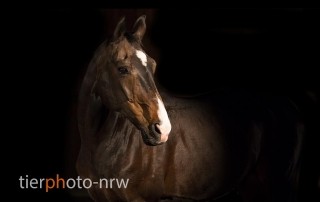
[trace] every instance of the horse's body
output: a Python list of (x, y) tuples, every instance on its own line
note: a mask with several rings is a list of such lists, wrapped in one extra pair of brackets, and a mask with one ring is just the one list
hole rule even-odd
[[(284, 131), (275, 132), (279, 121), (274, 121), (271, 112), (253, 96), (236, 92), (218, 92), (192, 98), (175, 97), (157, 85), (157, 90), (165, 107), (172, 126), (169, 137), (163, 137), (163, 127), (159, 130), (149, 127), (150, 133), (146, 132), (131, 118), (110, 106), (110, 101), (106, 103), (99, 93), (94, 93), (97, 84), (97, 74), (99, 66), (98, 60), (103, 56), (103, 45), (99, 50), (89, 66), (80, 94), (79, 117), (79, 125), (82, 143), (77, 165), (78, 172), (84, 178), (89, 178), (96, 182), (103, 178), (109, 179), (116, 178), (130, 179), (127, 188), (100, 188), (96, 185), (89, 189), (89, 193), (95, 201), (157, 201), (161, 199), (198, 200), (212, 200), (238, 188), (241, 183), (248, 178), (249, 174), (259, 162), (278, 163), (279, 169), (280, 181), (274, 180), (268, 184), (273, 185), (280, 182), (277, 186), (288, 185), (284, 181), (284, 169), (290, 165), (295, 157), (295, 140), (288, 143), (288, 152), (284, 155), (279, 154), (279, 158), (284, 160), (280, 163), (269, 159), (270, 154), (274, 155), (272, 149), (264, 149), (266, 144), (275, 138), (279, 139), (279, 144), (275, 143), (275, 149), (287, 138), (295, 139), (297, 135), (296, 131), (291, 131), (282, 137), (276, 137)], [(289, 110), (284, 109), (284, 114), (292, 120), (284, 123), (286, 129), (297, 121), (295, 117), (287, 114)], [(261, 172), (259, 177), (268, 177), (276, 168), (271, 166)], [(144, 113), (145, 118), (151, 116)], [(278, 197), (282, 200), (281, 193)], [(159, 146), (149, 146), (145, 144), (154, 145)], [(283, 195), (287, 195), (286, 189)]]

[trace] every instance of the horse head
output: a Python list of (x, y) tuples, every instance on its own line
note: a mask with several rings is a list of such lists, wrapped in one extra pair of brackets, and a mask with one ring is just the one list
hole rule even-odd
[(168, 115), (161, 97), (157, 89), (154, 79), (156, 64), (155, 60), (145, 53), (142, 47), (142, 40), (146, 30), (145, 16), (140, 16), (133, 25), (132, 31), (127, 31), (125, 25), (125, 19), (123, 18), (119, 21), (116, 27), (111, 40), (109, 42), (105, 41), (99, 48), (96, 55), (97, 68), (97, 76), (94, 88), (95, 94), (100, 97), (102, 102), (108, 109), (116, 111), (128, 118), (141, 132), (144, 143), (148, 145), (158, 145), (167, 141), (171, 128), (171, 124)]

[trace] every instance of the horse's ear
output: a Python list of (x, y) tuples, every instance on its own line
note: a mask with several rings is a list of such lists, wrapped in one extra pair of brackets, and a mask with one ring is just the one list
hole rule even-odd
[(125, 33), (126, 29), (125, 21), (125, 17), (122, 17), (120, 21), (118, 23), (113, 34), (113, 40), (117, 39), (118, 38)]
[(141, 42), (145, 33), (146, 29), (146, 22), (145, 24), (146, 15), (143, 15), (138, 18), (133, 26), (133, 35), (137, 40)]

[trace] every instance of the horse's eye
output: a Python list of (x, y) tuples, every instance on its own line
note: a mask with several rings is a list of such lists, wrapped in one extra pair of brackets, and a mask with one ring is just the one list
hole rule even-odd
[(128, 67), (119, 67), (118, 70), (120, 74), (128, 74), (129, 72), (127, 68)]

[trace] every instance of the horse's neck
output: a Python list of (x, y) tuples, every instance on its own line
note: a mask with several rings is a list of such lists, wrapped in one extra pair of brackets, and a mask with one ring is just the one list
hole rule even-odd
[(97, 144), (101, 144), (102, 143), (108, 145), (115, 145), (119, 144), (128, 143), (130, 137), (134, 131), (138, 131), (134, 125), (125, 117), (118, 112), (112, 111), (110, 111), (107, 118), (104, 122), (104, 124), (98, 134), (97, 140)]
[[(92, 149), (95, 161), (99, 165), (107, 159), (108, 159), (107, 165), (112, 165), (116, 164), (119, 159), (125, 156), (133, 156), (137, 155), (136, 151), (139, 146), (143, 144), (140, 132), (130, 121), (118, 112), (111, 111), (108, 116), (98, 134), (98, 136)], [(102, 169), (100, 172), (104, 172)]]

